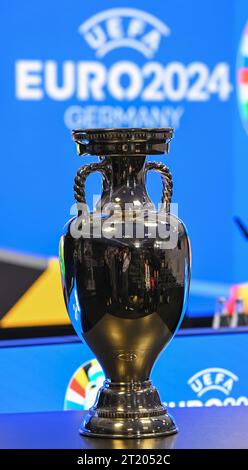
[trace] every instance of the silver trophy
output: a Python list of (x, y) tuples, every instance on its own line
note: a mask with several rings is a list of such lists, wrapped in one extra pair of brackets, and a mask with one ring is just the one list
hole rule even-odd
[[(72, 323), (78, 336), (87, 343), (102, 366), (106, 379), (103, 386), (99, 391), (94, 405), (89, 411), (79, 431), (84, 435), (96, 437), (127, 438), (153, 437), (177, 433), (177, 426), (160, 399), (159, 393), (150, 380), (150, 373), (159, 354), (171, 340), (182, 320), (186, 306), (190, 280), (190, 245), (185, 226), (170, 210), (173, 183), (169, 168), (162, 163), (146, 162), (146, 156), (168, 153), (170, 142), (173, 136), (173, 128), (159, 129), (97, 129), (72, 131), (79, 155), (97, 155), (98, 161), (82, 167), (77, 171), (74, 188), (78, 211), (78, 216), (69, 221), (65, 233), (61, 238), (60, 259), (65, 302)], [(93, 172), (101, 172), (103, 179), (102, 195), (95, 211), (90, 213), (87, 208), (85, 196), (85, 179)], [(162, 182), (162, 205), (157, 211), (146, 190), (146, 174), (153, 170), (159, 172)]]

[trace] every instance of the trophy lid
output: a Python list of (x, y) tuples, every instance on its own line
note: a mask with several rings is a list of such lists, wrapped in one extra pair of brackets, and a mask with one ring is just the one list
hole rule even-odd
[(72, 136), (77, 145), (77, 151), (79, 155), (115, 156), (131, 156), (160, 155), (169, 152), (169, 145), (174, 133), (174, 128), (113, 128), (111, 129), (77, 129), (72, 131)]

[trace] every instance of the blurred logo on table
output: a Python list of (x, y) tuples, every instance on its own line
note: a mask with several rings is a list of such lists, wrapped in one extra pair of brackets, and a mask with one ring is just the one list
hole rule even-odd
[(238, 97), (240, 116), (245, 130), (248, 134), (248, 22), (247, 22), (241, 38), (240, 45), (238, 53), (238, 58), (237, 65), (238, 63), (237, 72), (237, 95)]
[(88, 361), (78, 368), (71, 378), (66, 391), (64, 405), (64, 410), (86, 410), (93, 406), (96, 398), (97, 393), (99, 389), (103, 384), (105, 377), (101, 367), (96, 359), (91, 359), (93, 360)]
[[(199, 60), (185, 64), (177, 57), (171, 61), (166, 60), (170, 51), (175, 48), (174, 36), (169, 25), (149, 12), (138, 9), (122, 7), (104, 10), (88, 18), (79, 25), (78, 32), (83, 39), (82, 44), (86, 53), (93, 50), (94, 58), (86, 60), (61, 60), (51, 59), (16, 60), (16, 99), (37, 102), (48, 99), (59, 102), (66, 102), (68, 107), (64, 111), (64, 121), (67, 128), (114, 127), (179, 127), (188, 103), (206, 103), (215, 98), (223, 102), (227, 101), (232, 90), (230, 79), (230, 67), (228, 63), (221, 60), (211, 66)], [(181, 30), (175, 34), (183, 36)], [(159, 59), (154, 59), (159, 51)], [(75, 51), (72, 46), (72, 51), (75, 57)], [(71, 43), (75, 42), (71, 37)], [(60, 49), (58, 55), (62, 54)]]

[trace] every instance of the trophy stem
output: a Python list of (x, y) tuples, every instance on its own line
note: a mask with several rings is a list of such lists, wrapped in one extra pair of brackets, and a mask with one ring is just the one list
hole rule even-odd
[(95, 405), (89, 411), (81, 426), (80, 433), (86, 436), (112, 438), (126, 438), (155, 437), (177, 433), (177, 428), (173, 419), (168, 413), (166, 407), (162, 404), (157, 390), (152, 384), (150, 380), (142, 382), (113, 382), (106, 380), (102, 388), (99, 390)]

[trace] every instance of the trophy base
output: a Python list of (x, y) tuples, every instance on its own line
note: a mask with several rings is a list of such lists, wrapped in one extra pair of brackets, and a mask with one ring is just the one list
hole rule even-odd
[(89, 411), (84, 420), (80, 429), (80, 434), (91, 437), (112, 438), (142, 438), (166, 436), (176, 433), (178, 429), (172, 417), (168, 414), (167, 410), (161, 402), (158, 392), (149, 380), (144, 382), (114, 383), (106, 380), (103, 386), (99, 391), (95, 405)]

